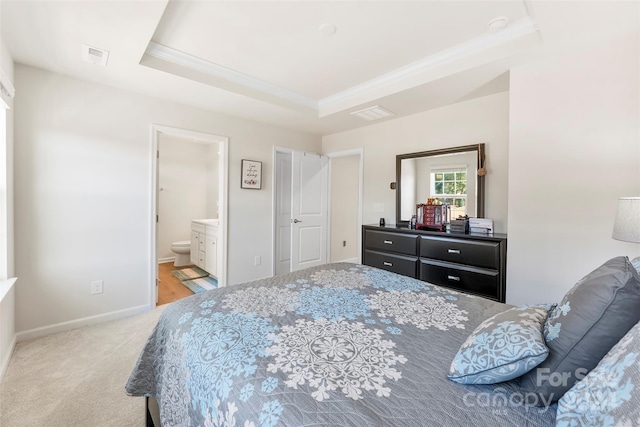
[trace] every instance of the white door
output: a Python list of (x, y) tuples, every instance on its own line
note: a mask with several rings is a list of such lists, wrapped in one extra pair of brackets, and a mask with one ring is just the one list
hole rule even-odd
[(275, 260), (275, 274), (279, 275), (287, 273), (291, 271), (291, 221), (292, 217), (291, 210), (292, 205), (291, 201), (292, 163), (292, 153), (276, 152), (276, 182), (275, 186), (276, 196), (276, 202), (275, 231), (276, 235)]
[(294, 151), (292, 155), (292, 165), (291, 236), (291, 271), (295, 271), (305, 268), (325, 264), (327, 260), (328, 193), (328, 158), (317, 154)]

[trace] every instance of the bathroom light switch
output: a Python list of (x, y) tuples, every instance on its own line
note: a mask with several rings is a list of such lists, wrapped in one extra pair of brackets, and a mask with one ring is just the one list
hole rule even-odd
[(256, 256), (254, 259), (254, 265), (257, 266), (261, 265), (261, 256)]

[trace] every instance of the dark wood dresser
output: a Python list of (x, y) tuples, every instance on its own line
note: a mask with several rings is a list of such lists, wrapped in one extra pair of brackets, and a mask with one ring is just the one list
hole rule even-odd
[(363, 239), (362, 254), (363, 264), (383, 269), (422, 280), (431, 283), (451, 288), (501, 302), (505, 302), (506, 284), (506, 262), (507, 236), (503, 234), (464, 234), (415, 230), (397, 226), (382, 227), (375, 225), (364, 225), (362, 232)]

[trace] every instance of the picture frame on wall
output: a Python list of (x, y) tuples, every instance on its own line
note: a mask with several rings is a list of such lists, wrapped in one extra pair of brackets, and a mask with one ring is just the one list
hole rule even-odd
[(262, 162), (252, 160), (242, 159), (241, 164), (241, 188), (246, 189), (261, 189), (261, 180)]

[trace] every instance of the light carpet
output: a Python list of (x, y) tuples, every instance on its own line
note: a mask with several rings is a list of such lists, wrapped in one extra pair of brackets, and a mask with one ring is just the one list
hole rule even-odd
[(55, 427), (103, 427), (139, 427), (145, 425), (145, 411), (144, 398), (127, 396), (124, 387), (142, 348), (165, 306), (161, 306), (147, 313), (124, 319), (84, 327), (18, 343), (11, 359), (0, 388), (0, 427), (40, 426)]

